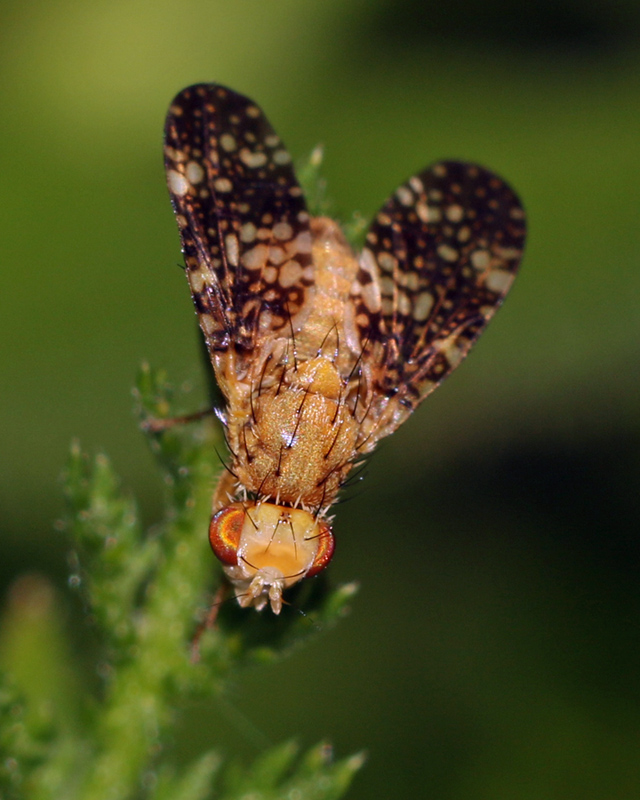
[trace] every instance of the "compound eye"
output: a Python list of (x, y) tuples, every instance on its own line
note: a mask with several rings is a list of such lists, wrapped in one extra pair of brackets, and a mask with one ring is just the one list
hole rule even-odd
[(215, 555), (224, 565), (235, 566), (238, 562), (237, 552), (245, 518), (245, 511), (241, 504), (234, 504), (224, 508), (213, 516), (209, 530), (209, 541)]
[(311, 566), (305, 577), (311, 577), (315, 575), (325, 568), (329, 563), (333, 556), (335, 548), (335, 540), (329, 526), (325, 523), (320, 523), (319, 527), (320, 531), (318, 535), (318, 550)]

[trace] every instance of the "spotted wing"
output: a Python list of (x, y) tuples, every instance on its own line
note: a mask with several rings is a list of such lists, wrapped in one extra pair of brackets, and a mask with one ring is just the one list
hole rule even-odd
[(311, 284), (311, 237), (305, 203), (291, 164), (291, 157), (259, 108), (252, 101), (215, 83), (188, 87), (174, 98), (167, 116), (165, 130), (165, 161), (169, 190), (179, 226), (187, 276), (203, 333), (212, 356), (233, 348), (241, 357), (254, 351), (259, 336), (268, 336), (287, 326), (303, 302), (304, 286)]
[(380, 435), (388, 434), (459, 364), (492, 317), (511, 286), (521, 258), (525, 235), (525, 215), (517, 196), (500, 178), (477, 165), (442, 161), (402, 184), (378, 213), (370, 229), (361, 262), (356, 304), (363, 337), (369, 342), (367, 359), (373, 364), (374, 393), (381, 397), (391, 397), (407, 411)]

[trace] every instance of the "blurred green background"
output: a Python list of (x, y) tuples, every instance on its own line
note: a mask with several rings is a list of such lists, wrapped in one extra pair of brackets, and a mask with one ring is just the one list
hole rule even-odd
[(161, 491), (158, 472), (132, 417), (130, 389), (141, 360), (166, 367), (174, 382), (192, 384), (195, 409), (204, 383), (191, 300), (181, 271), (178, 235), (164, 184), (161, 134), (165, 110), (176, 91), (196, 81), (217, 81), (255, 98), (298, 159), (323, 142), (329, 191), (343, 220), (356, 209), (369, 217), (407, 175), (442, 157), (476, 160), (504, 175), (520, 194), (530, 215), (530, 239), (523, 270), (506, 305), (463, 367), (390, 439), (382, 444), (357, 497), (338, 509), (338, 551), (329, 576), (333, 582), (358, 579), (363, 588), (344, 624), (280, 665), (241, 675), (228, 707), (188, 708), (176, 746), (184, 754), (211, 742), (249, 758), (258, 742), (299, 736), (307, 745), (327, 735), (341, 756), (366, 747), (371, 757), (349, 797), (502, 798), (627, 798), (640, 796), (640, 600), (639, 491), (640, 225), (640, 8), (633, 0), (449, 3), (408, 0), (77, 1), (4, 0), (0, 28), (2, 289), (0, 295), (2, 455), (0, 569), (3, 592), (20, 573), (39, 571), (54, 581), (72, 640), (86, 636), (77, 602), (65, 595), (67, 542), (52, 526), (62, 507), (58, 477), (72, 436), (90, 451), (104, 448), (140, 501), (147, 521), (158, 519)]

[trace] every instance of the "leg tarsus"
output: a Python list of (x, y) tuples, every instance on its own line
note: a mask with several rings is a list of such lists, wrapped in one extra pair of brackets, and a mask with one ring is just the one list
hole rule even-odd
[(159, 433), (168, 430), (176, 425), (180, 425), (198, 421), (214, 413), (214, 408), (207, 408), (196, 412), (176, 417), (162, 418), (149, 417), (142, 422), (140, 426), (144, 431), (152, 433)]
[(225, 600), (229, 589), (229, 585), (225, 580), (218, 588), (214, 596), (212, 603), (204, 620), (198, 625), (191, 644), (191, 663), (198, 663), (200, 659), (200, 641), (203, 634), (208, 630), (215, 627), (220, 606)]

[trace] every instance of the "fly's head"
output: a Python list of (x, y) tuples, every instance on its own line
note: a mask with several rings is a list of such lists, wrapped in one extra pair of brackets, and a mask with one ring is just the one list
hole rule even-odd
[(334, 539), (329, 525), (308, 511), (264, 502), (237, 503), (224, 508), (213, 516), (210, 526), (209, 537), (213, 552), (223, 564), (225, 572), (233, 585), (239, 604), (244, 607), (253, 606), (259, 610), (269, 603), (274, 613), (279, 614), (282, 607), (282, 592), (306, 577), (311, 577), (326, 567), (333, 555)]

